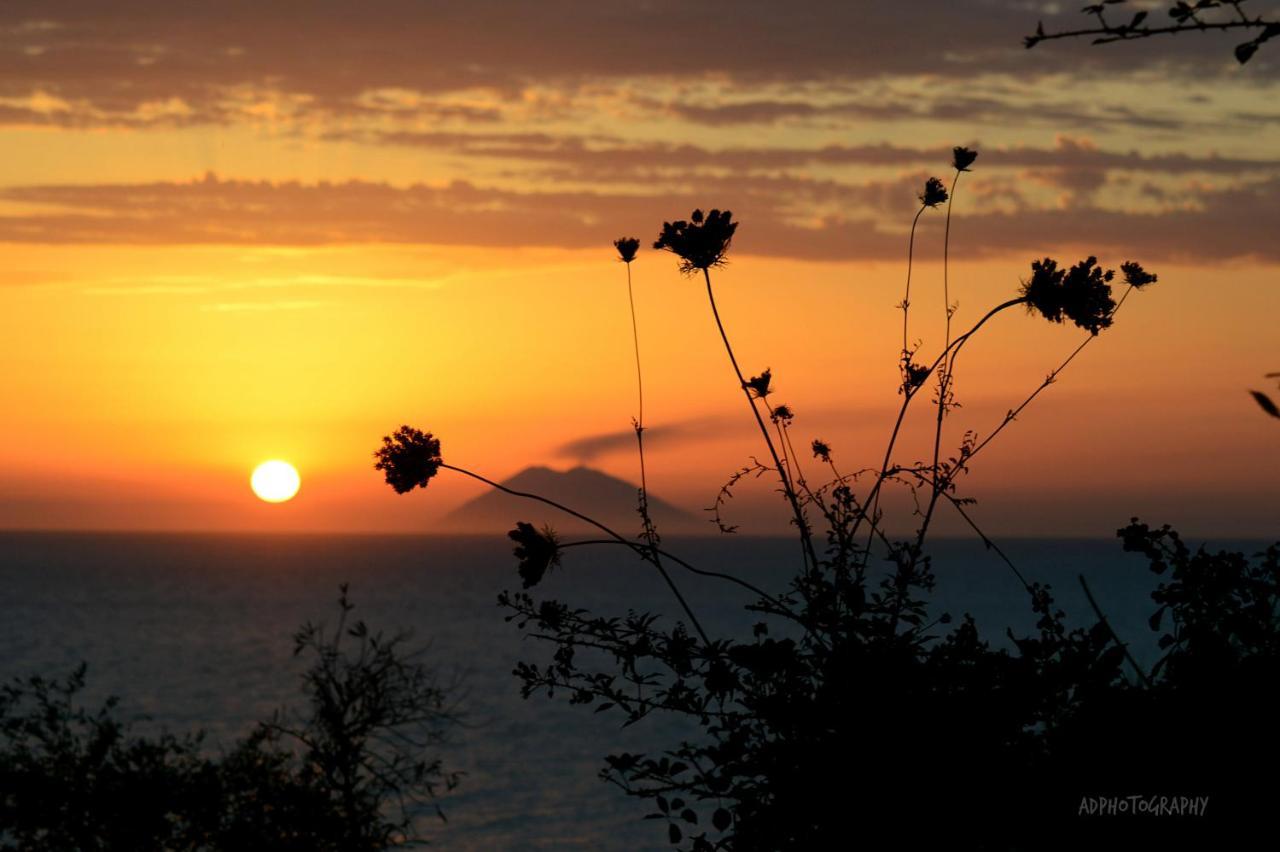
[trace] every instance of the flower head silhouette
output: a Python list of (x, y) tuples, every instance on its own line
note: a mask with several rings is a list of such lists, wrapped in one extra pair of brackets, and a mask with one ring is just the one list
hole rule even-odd
[(927, 181), (923, 192), (918, 198), (924, 206), (932, 208), (946, 202), (948, 198), (948, 193), (942, 181), (936, 177), (930, 177)]
[(639, 238), (629, 237), (624, 237), (614, 240), (613, 244), (617, 250), (622, 261), (629, 264), (635, 259), (640, 243)]
[(1142, 266), (1136, 262), (1129, 261), (1121, 264), (1121, 270), (1124, 276), (1126, 284), (1138, 289), (1156, 282), (1159, 277), (1155, 274), (1146, 272)]
[(785, 426), (789, 426), (793, 420), (795, 416), (793, 409), (789, 405), (783, 404), (775, 407), (771, 413), (771, 419), (776, 423), (780, 423)]
[(759, 376), (753, 376), (745, 383), (745, 387), (754, 394), (755, 398), (762, 399), (768, 396), (772, 392), (770, 388), (771, 380), (771, 372), (770, 368), (766, 368)]
[(662, 231), (654, 245), (655, 249), (670, 251), (679, 257), (681, 271), (687, 274), (722, 265), (738, 223), (733, 221), (731, 211), (712, 210), (705, 216), (699, 208), (692, 213), (689, 221), (664, 222)]
[(814, 439), (811, 444), (814, 457), (828, 463), (831, 461), (831, 448), (829, 444), (821, 440)]
[[(1062, 323), (1066, 318), (1095, 335), (1112, 324), (1111, 315), (1117, 305), (1111, 297), (1110, 281), (1114, 279), (1114, 271), (1097, 267), (1097, 259), (1092, 256), (1066, 270), (1059, 268), (1056, 261), (1049, 258), (1032, 262), (1033, 274), (1031, 280), (1023, 284), (1022, 293), (1030, 310), (1037, 311), (1052, 322)], [(1135, 275), (1148, 276), (1138, 266)]]
[(960, 146), (953, 147), (953, 167), (959, 172), (968, 171), (970, 167), (978, 157), (978, 153), (966, 147)]
[(909, 360), (905, 360), (903, 365), (904, 377), (902, 392), (911, 392), (922, 386), (929, 376), (932, 370), (929, 367)]
[(523, 582), (523, 587), (527, 589), (539, 583), (545, 574), (550, 568), (559, 566), (561, 553), (560, 541), (555, 532), (547, 525), (540, 532), (531, 524), (521, 521), (507, 535), (517, 544), (513, 551), (519, 562), (518, 570)]
[(435, 476), (442, 462), (440, 451), (440, 441), (431, 434), (405, 425), (401, 427), (391, 435), (383, 437), (383, 446), (375, 452), (375, 469), (384, 471), (386, 481), (399, 494), (407, 493), (415, 487), (426, 487), (430, 479)]

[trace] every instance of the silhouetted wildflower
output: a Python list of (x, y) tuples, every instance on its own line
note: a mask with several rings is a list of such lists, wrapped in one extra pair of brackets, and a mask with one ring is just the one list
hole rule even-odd
[(958, 146), (953, 148), (953, 167), (958, 171), (969, 171), (969, 168), (977, 158), (978, 153), (966, 147)]
[(634, 260), (640, 244), (640, 239), (632, 237), (623, 237), (614, 241), (613, 244), (617, 250), (622, 261), (629, 264)]
[(1109, 284), (1115, 272), (1098, 267), (1096, 258), (1092, 256), (1066, 270), (1059, 269), (1055, 260), (1048, 258), (1032, 263), (1033, 274), (1031, 280), (1023, 284), (1022, 293), (1027, 300), (1029, 309), (1037, 311), (1050, 321), (1062, 323), (1066, 317), (1095, 335), (1112, 324), (1111, 314), (1115, 307)]
[(696, 270), (703, 270), (722, 265), (738, 223), (732, 221), (731, 211), (721, 211), (714, 209), (704, 216), (702, 210), (694, 210), (689, 221), (664, 222), (662, 232), (654, 244), (655, 249), (671, 251), (681, 259), (680, 269), (689, 275)]
[(948, 198), (948, 193), (942, 181), (935, 177), (929, 177), (925, 186), (924, 192), (918, 197), (924, 206), (932, 208), (946, 202)]
[(758, 376), (754, 376), (746, 382), (746, 388), (754, 394), (756, 398), (761, 399), (766, 398), (771, 392), (770, 388), (771, 378), (771, 370), (767, 368)]
[(795, 415), (793, 410), (786, 404), (775, 406), (771, 413), (771, 419), (776, 423), (782, 423), (782, 425), (789, 426)]
[(909, 361), (903, 365), (904, 375), (904, 383), (903, 387), (904, 391), (913, 391), (923, 385), (931, 371), (929, 367)]
[(518, 571), (526, 589), (536, 585), (550, 568), (559, 566), (561, 552), (559, 539), (552, 529), (545, 525), (541, 531), (534, 528), (532, 524), (520, 521), (507, 535), (518, 544), (512, 551), (519, 561)]
[(386, 481), (398, 494), (404, 494), (416, 487), (426, 487), (430, 479), (435, 476), (442, 462), (440, 454), (440, 442), (430, 433), (407, 426), (402, 426), (391, 435), (383, 437), (383, 446), (374, 452), (375, 469), (384, 471)]
[(828, 463), (831, 461), (831, 449), (830, 445), (823, 441), (816, 439), (812, 441), (812, 449), (814, 457)]
[(1144, 286), (1157, 282), (1158, 278), (1156, 274), (1146, 272), (1142, 266), (1136, 262), (1129, 261), (1121, 264), (1121, 269), (1124, 275), (1126, 284), (1140, 290)]

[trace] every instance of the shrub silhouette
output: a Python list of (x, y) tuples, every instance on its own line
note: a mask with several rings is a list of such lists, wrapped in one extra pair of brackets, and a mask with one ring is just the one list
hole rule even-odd
[(303, 682), (309, 710), (299, 717), (282, 711), (221, 755), (212, 755), (201, 734), (139, 736), (117, 717), (115, 697), (92, 711), (79, 702), (86, 671), (84, 664), (62, 681), (35, 676), (0, 687), (0, 849), (28, 852), (144, 852), (151, 850), (257, 850), (264, 852), (368, 852), (419, 841), (420, 804), (459, 779), (429, 754), (456, 719), (448, 689), (403, 646), (405, 636), (386, 637), (361, 623), (346, 624), (352, 605), (342, 587), (339, 622), (332, 632), (308, 623), (296, 634), (296, 652), (313, 660)]
[[(950, 190), (936, 177), (926, 182), (909, 240), (899, 410), (879, 466), (841, 474), (831, 443), (814, 438), (809, 477), (792, 438), (796, 411), (771, 402), (775, 376), (769, 368), (747, 379), (717, 310), (710, 271), (724, 264), (737, 224), (726, 210), (666, 223), (654, 247), (676, 253), (681, 273), (703, 276), (716, 327), (769, 455), (736, 471), (713, 506), (717, 527), (732, 533), (719, 511), (739, 480), (775, 476), (802, 547), (795, 574), (784, 588), (765, 591), (732, 574), (696, 566), (663, 548), (641, 506), (641, 533), (631, 538), (547, 498), (515, 491), (442, 460), (438, 466), (565, 511), (604, 532), (605, 540), (565, 541), (522, 520), (512, 532), (523, 590), (499, 594), (507, 619), (550, 648), (546, 659), (516, 665), (523, 694), (559, 694), (632, 725), (656, 714), (684, 717), (698, 733), (657, 753), (608, 755), (601, 777), (650, 804), (671, 845), (693, 850), (818, 850), (846, 848), (858, 840), (915, 848), (944, 843), (974, 849), (1038, 849), (1076, 846), (1096, 835), (1169, 843), (1246, 825), (1253, 797), (1239, 769), (1243, 753), (1279, 757), (1262, 696), (1277, 658), (1275, 608), (1280, 588), (1274, 547), (1253, 566), (1241, 554), (1189, 554), (1168, 529), (1153, 533), (1137, 524), (1120, 531), (1128, 548), (1146, 555), (1157, 572), (1173, 564), (1172, 577), (1154, 595), (1160, 621), (1175, 625), (1162, 660), (1148, 673), (1115, 634), (1081, 577), (1097, 619), (1090, 627), (1069, 629), (1049, 587), (1031, 582), (979, 527), (957, 485), (977, 456), (1113, 322), (1128, 296), (1158, 280), (1138, 263), (1125, 262), (1119, 276), (1090, 257), (1065, 268), (1050, 258), (1036, 260), (1019, 294), (995, 306), (954, 338), (944, 239), (945, 341), (931, 360), (910, 337), (911, 267), (916, 224), (925, 211), (946, 203), (949, 222), (959, 175), (973, 167), (977, 152), (956, 148)], [(1057, 324), (1068, 320), (1088, 333), (1031, 393), (982, 436), (967, 431), (949, 456), (943, 450), (959, 356), (983, 328), (1017, 306)], [(1028, 636), (1007, 632), (1010, 648), (992, 647), (971, 617), (929, 616), (934, 580), (927, 536), (940, 505), (956, 511), (1022, 586), (1037, 626)], [(600, 544), (621, 545), (652, 566), (671, 589), (684, 616), (673, 624), (653, 613), (602, 615), (530, 592), (551, 565), (570, 572), (569, 548)], [(670, 575), (679, 568), (750, 590), (757, 620), (751, 636), (710, 636)], [(895, 457), (908, 409), (928, 386), (933, 388), (932, 459), (907, 463)], [(1173, 815), (1162, 821), (1100, 818), (1087, 813), (1087, 796), (1156, 796)], [(915, 497), (915, 534), (902, 541), (890, 537), (880, 499), (887, 488), (907, 488)], [(392, 485), (407, 478), (379, 456), (380, 468)], [(1215, 748), (1228, 729), (1234, 751)], [(1216, 705), (1221, 694), (1241, 702)]]

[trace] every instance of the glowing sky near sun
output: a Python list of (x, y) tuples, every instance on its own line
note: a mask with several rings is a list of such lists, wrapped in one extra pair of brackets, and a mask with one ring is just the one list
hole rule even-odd
[[(946, 174), (951, 145), (971, 144), (982, 153), (956, 198), (951, 277), (962, 321), (1015, 292), (1033, 257), (1138, 259), (1162, 275), (984, 458), (966, 484), (992, 528), (1004, 532), (1108, 535), (1133, 513), (1208, 533), (1265, 534), (1280, 495), (1280, 435), (1244, 393), (1280, 366), (1277, 223), (1280, 219), (1280, 87), (1266, 51), (1240, 70), (1223, 41), (1106, 51), (1081, 44), (1020, 48), (1037, 15), (1026, 3), (922, 2), (907, 21), (886, 4), (811, 3), (801, 12), (770, 3), (493, 3), (372, 3), (354, 19), (347, 4), (12, 3), (0, 32), (0, 151), (0, 528), (423, 530), (475, 490), (441, 476), (429, 494), (397, 499), (370, 468), (379, 437), (404, 421), (437, 432), (448, 459), (500, 478), (531, 464), (589, 464), (634, 480), (636, 462), (625, 441), (635, 404), (624, 272), (609, 243), (624, 234), (652, 241), (662, 222), (700, 206), (731, 207), (742, 222), (729, 267), (717, 275), (722, 310), (746, 370), (772, 367), (781, 400), (798, 409), (798, 435), (830, 440), (847, 469), (874, 464), (893, 416), (907, 230), (925, 177)], [(724, 476), (760, 451), (698, 284), (679, 277), (672, 258), (644, 250), (635, 265), (654, 491), (695, 512), (709, 503)], [(1077, 331), (1009, 315), (966, 358), (952, 443), (968, 428), (986, 432), (1081, 339)], [(919, 237), (912, 299), (926, 352), (941, 335), (941, 216), (928, 216)], [(267, 506), (244, 488), (250, 469), (264, 458), (290, 459), (307, 483), (295, 500)], [(740, 502), (753, 518), (772, 497), (763, 485)]]

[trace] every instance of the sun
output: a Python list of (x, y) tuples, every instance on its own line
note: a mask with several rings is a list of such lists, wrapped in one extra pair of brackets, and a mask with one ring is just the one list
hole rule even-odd
[(300, 477), (296, 469), (289, 463), (281, 460), (269, 460), (258, 465), (253, 471), (250, 481), (253, 492), (262, 500), (271, 503), (280, 503), (292, 499), (298, 492), (300, 485)]

